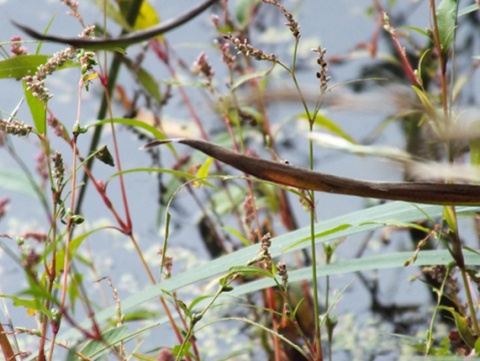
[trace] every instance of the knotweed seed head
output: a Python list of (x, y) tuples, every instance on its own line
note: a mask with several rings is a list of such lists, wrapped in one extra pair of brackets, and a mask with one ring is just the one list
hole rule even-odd
[(95, 53), (91, 51), (84, 51), (82, 48), (76, 56), (81, 66), (81, 74), (82, 82), (85, 86), (85, 90), (89, 91), (89, 85), (92, 80), (98, 77), (98, 75), (93, 68), (98, 64), (95, 58)]
[(268, 271), (272, 269), (272, 258), (269, 249), (271, 245), (271, 235), (270, 233), (266, 233), (262, 238), (260, 242), (261, 244), (261, 254), (262, 254), (265, 267)]
[(54, 166), (53, 169), (53, 177), (55, 180), (57, 188), (60, 188), (63, 182), (65, 173), (63, 158), (60, 152), (57, 151), (52, 157), (52, 161)]
[(52, 74), (57, 68), (63, 65), (66, 61), (72, 59), (75, 55), (76, 51), (73, 47), (69, 47), (56, 53), (49, 59), (47, 63), (38, 67), (35, 75), (31, 76), (27, 76), (23, 78), (27, 85), (27, 89), (32, 92), (32, 94), (45, 104), (46, 104), (51, 97), (48, 90), (45, 86), (44, 81), (48, 75)]
[(318, 53), (317, 59), (317, 63), (320, 67), (320, 71), (316, 72), (316, 76), (320, 81), (320, 90), (323, 95), (327, 90), (328, 88), (328, 82), (330, 81), (330, 77), (328, 75), (328, 66), (326, 61), (325, 60), (326, 49), (321, 47), (322, 46), (318, 46), (317, 48), (312, 49), (312, 51)]
[(279, 262), (277, 265), (277, 272), (279, 276), (280, 276), (282, 280), (282, 284), (285, 289), (287, 289), (288, 283), (288, 273), (286, 264), (282, 262)]
[(300, 26), (299, 26), (297, 21), (295, 21), (293, 15), (285, 9), (286, 8), (277, 2), (278, 1), (272, 0), (263, 0), (263, 3), (270, 4), (275, 6), (280, 9), (287, 21), (285, 24), (290, 30), (297, 41), (301, 38), (300, 32)]
[(273, 62), (277, 62), (277, 56), (273, 54), (267, 55), (262, 50), (255, 48), (249, 44), (245, 38), (242, 42), (238, 37), (234, 37), (231, 35), (227, 35), (223, 38), (233, 43), (235, 47), (239, 54), (243, 54), (248, 57), (252, 57), (260, 61), (264, 60)]
[(244, 213), (243, 221), (246, 226), (249, 227), (254, 220), (255, 218), (255, 206), (254, 197), (251, 195), (247, 195), (245, 198), (243, 205)]
[[(31, 91), (33, 95), (45, 104), (46, 104), (51, 97), (48, 90), (45, 86), (44, 82), (47, 76), (53, 73), (58, 68), (62, 66), (65, 62), (74, 58), (77, 52), (76, 48), (70, 47), (56, 53), (48, 60), (46, 64), (39, 66), (35, 75), (31, 76), (27, 76), (23, 78), (27, 85), (27, 89)], [(95, 28), (93, 25), (89, 27), (85, 28), (79, 38), (86, 38), (91, 36)]]
[(42, 181), (42, 186), (44, 185), (48, 178), (48, 171), (47, 173), (48, 165), (48, 159), (46, 153), (43, 149), (35, 156), (36, 168), (36, 170), (40, 177)]
[(207, 86), (210, 86), (212, 82), (213, 77), (215, 73), (214, 70), (208, 61), (208, 56), (204, 53), (202, 52), (197, 58), (194, 63), (191, 69), (192, 73), (196, 75), (200, 75), (204, 76), (207, 80)]
[(230, 48), (230, 44), (226, 42), (221, 42), (216, 39), (215, 38), (214, 43), (221, 52), (222, 56), (221, 61), (227, 65), (229, 69), (233, 69), (235, 64), (236, 56), (232, 54), (231, 53)]
[(21, 136), (27, 136), (32, 130), (32, 126), (26, 124), (18, 120), (14, 119), (11, 121), (7, 121), (3, 119), (0, 119), (0, 133), (2, 133)]
[(22, 47), (21, 45), (22, 39), (20, 36), (14, 36), (9, 40), (11, 40), (10, 49), (13, 56), (15, 56), (24, 55), (28, 53), (28, 49), (26, 47)]
[(78, 10), (79, 5), (79, 1), (66, 0), (62, 0), (62, 4), (63, 3), (71, 9), (71, 12), (67, 12), (67, 15), (73, 16), (73, 17), (77, 18), (82, 26), (84, 25), (83, 19)]
[(53, 115), (48, 115), (47, 120), (47, 124), (52, 128), (55, 135), (64, 139), (67, 141), (69, 141), (67, 132), (66, 131), (62, 123)]
[(7, 211), (7, 207), (10, 201), (10, 198), (6, 197), (2, 197), (4, 198), (0, 198), (0, 220), (4, 217)]

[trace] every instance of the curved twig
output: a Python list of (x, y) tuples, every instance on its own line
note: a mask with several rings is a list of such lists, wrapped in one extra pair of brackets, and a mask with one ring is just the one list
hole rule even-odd
[(419, 203), (445, 205), (480, 205), (480, 186), (464, 184), (448, 184), (417, 182), (379, 182), (365, 181), (320, 173), (290, 165), (239, 154), (206, 141), (195, 139), (180, 138), (182, 139), (157, 140), (147, 144), (145, 149), (165, 143), (175, 142), (187, 145), (204, 153), (237, 169), (261, 179), (288, 186), (309, 190), (389, 200), (396, 200)]
[(176, 18), (162, 23), (146, 30), (133, 32), (127, 35), (115, 38), (107, 39), (90, 39), (68, 38), (46, 35), (44, 35), (24, 25), (20, 24), (15, 21), (11, 20), (14, 25), (35, 39), (45, 41), (68, 44), (76, 48), (93, 49), (104, 49), (125, 48), (131, 45), (142, 41), (151, 39), (159, 35), (167, 32), (182, 25), (195, 17), (219, 0), (207, 0)]

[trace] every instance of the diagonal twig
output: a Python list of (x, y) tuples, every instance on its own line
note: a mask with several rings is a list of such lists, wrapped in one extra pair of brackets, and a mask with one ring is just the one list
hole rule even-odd
[(465, 184), (449, 184), (418, 182), (381, 182), (365, 181), (321, 173), (290, 165), (244, 155), (240, 154), (206, 141), (195, 139), (180, 138), (180, 139), (157, 140), (149, 143), (144, 148), (148, 148), (163, 144), (173, 142), (184, 144), (200, 151), (239, 170), (258, 178), (279, 184), (304, 189), (331, 193), (390, 200), (396, 200), (419, 203), (445, 205), (480, 205), (480, 186)]
[(11, 20), (14, 25), (35, 39), (45, 41), (68, 44), (76, 48), (93, 49), (106, 49), (125, 48), (133, 44), (148, 40), (178, 27), (189, 21), (219, 0), (206, 0), (206, 1), (175, 18), (145, 30), (133, 32), (123, 36), (107, 39), (84, 39), (60, 37), (42, 34), (24, 25)]

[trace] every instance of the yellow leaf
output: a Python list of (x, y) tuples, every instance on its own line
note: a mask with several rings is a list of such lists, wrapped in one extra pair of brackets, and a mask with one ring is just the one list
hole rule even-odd
[[(200, 180), (206, 177), (208, 177), (209, 173), (209, 169), (213, 159), (212, 157), (209, 157), (205, 162), (198, 170), (196, 175)], [(201, 182), (199, 181), (195, 181), (194, 184), (194, 186), (199, 187), (201, 186)]]
[(91, 81), (98, 78), (98, 73), (96, 72), (88, 74), (85, 78), (84, 81)]
[(137, 30), (143, 30), (156, 25), (160, 23), (160, 19), (156, 11), (150, 3), (146, 1), (143, 1), (140, 11), (135, 22), (134, 27)]

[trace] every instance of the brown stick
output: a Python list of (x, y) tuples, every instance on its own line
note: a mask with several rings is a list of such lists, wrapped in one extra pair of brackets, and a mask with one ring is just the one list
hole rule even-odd
[(463, 184), (448, 184), (417, 182), (379, 182), (365, 181), (320, 173), (290, 165), (239, 154), (206, 141), (195, 139), (180, 138), (182, 139), (159, 140), (148, 143), (145, 148), (167, 143), (175, 142), (187, 145), (204, 153), (237, 169), (261, 179), (288, 186), (309, 190), (389, 200), (396, 200), (419, 203), (445, 205), (480, 205), (480, 186)]
[(18, 23), (12, 20), (11, 23), (35, 39), (52, 42), (68, 44), (76, 48), (93, 49), (115, 48), (125, 48), (130, 45), (146, 40), (152, 39), (159, 35), (167, 32), (187, 22), (198, 15), (219, 0), (206, 0), (206, 1), (193, 8), (176, 18), (172, 20), (164, 22), (158, 25), (142, 31), (137, 31), (121, 37), (106, 39), (90, 39), (68, 38), (45, 35), (38, 32), (24, 25)]

